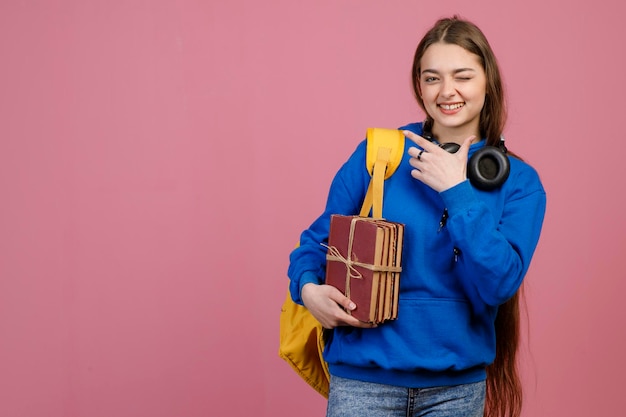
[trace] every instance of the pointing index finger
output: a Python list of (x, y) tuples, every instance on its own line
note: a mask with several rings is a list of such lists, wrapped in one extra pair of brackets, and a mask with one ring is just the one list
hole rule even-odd
[(407, 130), (402, 130), (403, 134), (421, 148), (427, 151), (432, 151), (439, 148), (437, 145), (426, 139), (412, 132)]

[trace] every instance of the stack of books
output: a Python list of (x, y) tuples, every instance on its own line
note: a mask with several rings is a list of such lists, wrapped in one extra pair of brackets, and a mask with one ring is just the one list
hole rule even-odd
[(332, 215), (327, 249), (326, 284), (336, 287), (356, 304), (356, 309), (349, 312), (356, 318), (367, 323), (380, 323), (397, 318), (398, 310), (399, 278), (400, 279), (404, 225), (399, 223), (369, 217)]

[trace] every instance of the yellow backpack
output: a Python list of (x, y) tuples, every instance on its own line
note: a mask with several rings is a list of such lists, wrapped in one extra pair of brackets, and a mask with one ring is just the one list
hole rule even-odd
[[(292, 301), (289, 291), (281, 309), (280, 326), (279, 356), (285, 360), (307, 383), (327, 399), (329, 390), (329, 376), (328, 365), (323, 358), (323, 352), (325, 344), (325, 330), (317, 320), (310, 314), (306, 308)], [(390, 177), (395, 171), (401, 162), (404, 151), (404, 135), (398, 130), (375, 128), (368, 128), (367, 136), (366, 166), (372, 178), (359, 215), (366, 217), (371, 211), (374, 218), (382, 218), (382, 199), (384, 180)]]

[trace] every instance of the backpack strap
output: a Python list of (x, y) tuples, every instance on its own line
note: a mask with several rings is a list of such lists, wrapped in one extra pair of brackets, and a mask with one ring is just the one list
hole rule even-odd
[(405, 138), (400, 130), (379, 128), (367, 128), (367, 145), (366, 164), (369, 174), (373, 175), (373, 168), (378, 157), (378, 149), (382, 147), (390, 149), (390, 155), (384, 179), (388, 179), (395, 171), (400, 164), (404, 153), (404, 148)]
[(387, 179), (394, 173), (401, 162), (404, 151), (404, 144), (405, 138), (401, 131), (393, 129), (373, 128), (368, 128), (367, 135), (366, 168), (372, 177), (361, 209), (360, 216), (367, 217), (371, 209), (373, 218), (382, 218), (382, 198), (383, 194), (384, 180)]

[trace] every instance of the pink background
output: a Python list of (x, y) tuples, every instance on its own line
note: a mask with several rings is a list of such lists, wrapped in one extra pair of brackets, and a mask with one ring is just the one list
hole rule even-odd
[(416, 42), (436, 18), (458, 12), (483, 28), (500, 60), (508, 90), (510, 115), (507, 133), (509, 146), (539, 170), (549, 196), (545, 229), (527, 281), (530, 334), (523, 347), (526, 401), (524, 417), (616, 415), (623, 407), (623, 378), (626, 368), (623, 295), (626, 290), (623, 131), (626, 90), (624, 41), (626, 30), (618, 1), (588, 2), (533, 0), (522, 2), (315, 1), (72, 0), (2, 1), (0, 8), (0, 417), (159, 417), (324, 415), (325, 400), (303, 383), (277, 355), (279, 309), (285, 295), (288, 254), (303, 230), (321, 210), (331, 178), (370, 126), (393, 127), (422, 118), (410, 93), (410, 66)]

